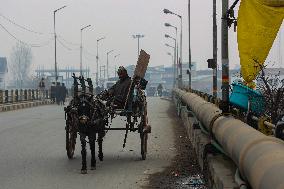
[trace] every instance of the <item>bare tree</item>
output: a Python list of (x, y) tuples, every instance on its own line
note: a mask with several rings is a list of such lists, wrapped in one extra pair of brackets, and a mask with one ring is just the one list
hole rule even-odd
[(28, 46), (22, 43), (18, 42), (12, 49), (12, 50), (10, 58), (10, 69), (13, 75), (12, 76), (15, 82), (16, 80), (17, 84), (20, 82), (22, 87), (23, 82), (26, 82), (28, 79), (30, 68), (32, 61), (32, 55), (31, 48)]
[(265, 111), (264, 113), (270, 117), (274, 125), (275, 124), (284, 116), (284, 79), (281, 80), (280, 75), (280, 70), (276, 73), (268, 73), (268, 71), (265, 72), (265, 66), (261, 66), (261, 71), (257, 78), (258, 82), (257, 87), (259, 88), (263, 95), (265, 100)]

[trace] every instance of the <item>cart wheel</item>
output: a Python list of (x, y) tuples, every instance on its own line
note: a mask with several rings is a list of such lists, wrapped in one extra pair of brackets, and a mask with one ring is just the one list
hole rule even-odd
[(75, 123), (73, 119), (69, 117), (71, 117), (70, 115), (66, 121), (66, 149), (68, 158), (71, 159), (73, 158), (75, 149), (77, 135), (76, 130)]

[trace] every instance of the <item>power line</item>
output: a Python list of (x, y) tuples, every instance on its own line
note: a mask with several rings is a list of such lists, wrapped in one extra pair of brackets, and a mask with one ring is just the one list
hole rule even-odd
[(63, 47), (66, 49), (70, 51), (72, 51), (72, 49), (68, 47), (63, 43), (58, 39), (60, 38), (57, 39), (58, 41), (62, 46)]
[(58, 42), (66, 49), (70, 51), (77, 50), (79, 50), (79, 48), (71, 48), (66, 45), (58, 38), (57, 37)]
[(65, 39), (60, 35), (57, 35), (57, 37), (61, 39), (65, 42), (71, 45), (76, 46), (80, 46), (80, 44), (78, 43), (71, 42)]
[(42, 47), (47, 45), (54, 39), (51, 39), (41, 44), (30, 44), (21, 40), (14, 35), (6, 28), (0, 23), (0, 27), (4, 30), (13, 38), (17, 41), (24, 44), (29, 46), (32, 47)]
[(89, 52), (85, 49), (82, 50), (88, 54), (88, 55), (96, 57), (96, 55)]
[[(0, 16), (9, 22), (18, 27), (26, 31), (37, 34), (41, 35), (45, 34), (44, 33), (32, 30), (25, 27), (16, 23), (10, 19), (6, 17), (0, 13)], [(48, 33), (51, 34), (53, 33)]]

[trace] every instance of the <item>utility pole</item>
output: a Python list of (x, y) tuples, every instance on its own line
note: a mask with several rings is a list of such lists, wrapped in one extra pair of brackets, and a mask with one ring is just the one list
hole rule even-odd
[(216, 0), (213, 0), (213, 59), (215, 64), (215, 68), (213, 68), (213, 95), (216, 99), (217, 95), (217, 30), (216, 13)]
[(221, 35), (222, 47), (222, 104), (221, 108), (223, 113), (228, 113), (229, 111), (229, 66), (228, 47), (228, 27), (227, 18), (228, 4), (228, 0), (223, 0), (222, 3), (222, 31)]
[(180, 30), (180, 57), (179, 62), (180, 60), (179, 64), (180, 62), (180, 89), (183, 85), (182, 73), (183, 67), (182, 69), (183, 65), (182, 52), (182, 26), (183, 28), (182, 23), (182, 16), (178, 15), (180, 18), (181, 23)]
[(138, 57), (139, 59), (140, 47), (140, 38), (143, 38), (145, 36), (141, 34), (135, 34), (137, 35), (132, 35), (135, 40), (137, 37), (138, 41)]
[(56, 12), (66, 7), (67, 6), (63, 6), (53, 11), (54, 15), (53, 13), (54, 23), (54, 34), (55, 48), (55, 78), (56, 84), (58, 79), (57, 66), (57, 56), (56, 45), (57, 47), (56, 43), (56, 39), (57, 39), (55, 26), (56, 26), (55, 22), (55, 18)]
[(107, 52), (107, 81), (109, 78), (109, 59), (108, 58), (110, 53), (111, 53), (115, 50), (111, 50)]
[(92, 25), (88, 25), (86, 26), (82, 28), (81, 27), (80, 34), (81, 38), (80, 49), (80, 75), (83, 76), (82, 69), (82, 48), (83, 50), (82, 41), (82, 34), (83, 30), (91, 26)]
[(96, 75), (96, 84), (98, 87), (98, 81), (99, 67), (99, 48), (98, 44), (99, 46), (99, 41), (105, 39), (105, 37), (103, 37), (98, 39), (97, 40), (97, 49), (96, 62), (96, 66), (97, 70)]
[(189, 77), (189, 81), (188, 86), (189, 84), (189, 89), (191, 89), (191, 66), (192, 68), (191, 59), (191, 48), (190, 33), (191, 26), (190, 23), (190, 0), (188, 0), (188, 23), (189, 21), (188, 26), (189, 28), (188, 29), (189, 33), (188, 31), (189, 35), (189, 71), (188, 73)]

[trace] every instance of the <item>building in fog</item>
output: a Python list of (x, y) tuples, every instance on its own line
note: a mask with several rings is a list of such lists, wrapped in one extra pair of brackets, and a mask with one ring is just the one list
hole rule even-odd
[(0, 89), (4, 89), (5, 87), (5, 77), (8, 71), (7, 65), (7, 61), (6, 57), (0, 57)]

